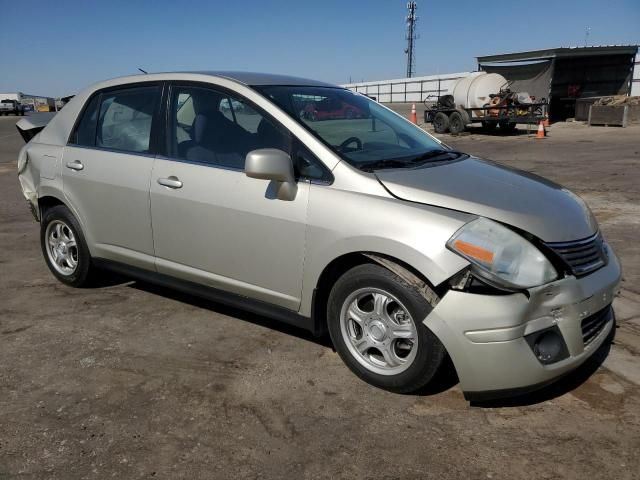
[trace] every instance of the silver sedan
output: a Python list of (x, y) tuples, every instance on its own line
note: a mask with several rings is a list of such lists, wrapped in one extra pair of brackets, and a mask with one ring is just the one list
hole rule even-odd
[(51, 271), (62, 283), (77, 287), (88, 285), (106, 268), (241, 307), (330, 336), (337, 352), (356, 375), (373, 385), (397, 392), (412, 392), (428, 384), (448, 354), (468, 399), (509, 395), (554, 381), (586, 360), (610, 336), (615, 322), (611, 305), (621, 278), (620, 264), (585, 203), (578, 196), (547, 180), (455, 151), (380, 104), (360, 94), (322, 82), (284, 76), (230, 72), (197, 72), (141, 75), (104, 81), (79, 93), (54, 118), (33, 115), (17, 125), (28, 142), (19, 154), (19, 176), (24, 195), (41, 227), (42, 252)]

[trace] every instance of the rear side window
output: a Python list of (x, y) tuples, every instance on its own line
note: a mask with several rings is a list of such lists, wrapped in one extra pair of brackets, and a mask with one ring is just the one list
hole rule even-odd
[(148, 86), (128, 89), (122, 89), (111, 92), (106, 92), (101, 95), (101, 102), (97, 122), (95, 146), (138, 153), (145, 153), (149, 152), (153, 116), (160, 96), (160, 86)]
[(90, 101), (85, 109), (76, 129), (76, 131), (72, 143), (83, 146), (95, 146), (95, 138), (97, 121), (99, 105), (100, 95), (95, 95)]

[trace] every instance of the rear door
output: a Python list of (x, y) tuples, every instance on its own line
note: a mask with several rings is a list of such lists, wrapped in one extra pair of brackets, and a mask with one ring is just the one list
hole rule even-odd
[(155, 154), (152, 138), (157, 124), (162, 87), (160, 83), (151, 84), (129, 85), (99, 92), (89, 100), (65, 150), (62, 171), (64, 192), (71, 207), (81, 223), (94, 257), (120, 261), (144, 268), (155, 269), (150, 210), (149, 185)]

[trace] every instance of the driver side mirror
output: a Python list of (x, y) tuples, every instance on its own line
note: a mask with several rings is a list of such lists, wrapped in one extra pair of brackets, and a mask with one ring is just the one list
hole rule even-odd
[(247, 177), (259, 179), (270, 180), (276, 182), (276, 195), (278, 199), (283, 200), (290, 201), (295, 198), (297, 191), (297, 184), (295, 178), (293, 164), (289, 155), (282, 150), (270, 148), (252, 150), (247, 154), (245, 162), (245, 173)]

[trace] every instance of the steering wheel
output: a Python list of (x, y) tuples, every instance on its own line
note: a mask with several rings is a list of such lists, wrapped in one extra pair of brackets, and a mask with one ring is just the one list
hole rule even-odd
[(355, 137), (350, 137), (343, 141), (338, 148), (338, 150), (342, 152), (345, 151), (346, 147), (352, 143), (355, 143), (357, 148), (354, 150), (362, 150), (363, 147), (362, 142), (359, 138)]

